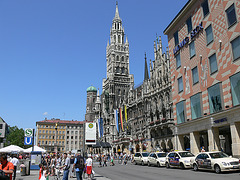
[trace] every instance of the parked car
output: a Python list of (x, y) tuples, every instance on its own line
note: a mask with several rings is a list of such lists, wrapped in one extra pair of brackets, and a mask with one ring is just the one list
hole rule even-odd
[(240, 160), (236, 158), (233, 158), (222, 152), (218, 151), (213, 151), (215, 152), (203, 152), (198, 154), (195, 159), (191, 160), (191, 164), (194, 170), (197, 171), (198, 169), (213, 170), (217, 173), (221, 173), (223, 171), (234, 171), (239, 170), (240, 166)]
[(178, 151), (174, 152), (171, 152), (167, 155), (166, 160), (166, 166), (167, 168), (174, 167), (179, 167), (183, 169), (187, 168), (191, 168), (190, 160), (194, 158), (195, 156), (191, 153), (187, 151)]
[(159, 166), (165, 166), (165, 161), (167, 153), (163, 152), (152, 152), (154, 153), (150, 153), (148, 157), (148, 164), (147, 162), (148, 166), (154, 165), (155, 166), (161, 167)]
[(136, 154), (135, 152), (134, 159), (134, 163), (137, 164), (146, 165), (148, 161), (148, 157), (149, 153), (148, 152), (144, 152), (140, 153), (142, 152), (137, 152)]

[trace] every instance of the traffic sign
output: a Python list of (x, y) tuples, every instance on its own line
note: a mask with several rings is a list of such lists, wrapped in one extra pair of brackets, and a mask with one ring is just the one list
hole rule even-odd
[(29, 128), (25, 129), (25, 136), (28, 137), (32, 137), (33, 135), (33, 129), (32, 128)]
[(24, 145), (32, 145), (33, 141), (32, 142), (33, 138), (31, 137), (24, 137)]

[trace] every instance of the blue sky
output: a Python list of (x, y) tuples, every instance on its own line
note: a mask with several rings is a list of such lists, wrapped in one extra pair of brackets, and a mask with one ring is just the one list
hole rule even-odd
[[(0, 7), (0, 81), (1, 85), (0, 92), (0, 116), (11, 126), (16, 125), (21, 128), (34, 128), (37, 121), (43, 120), (46, 116), (48, 119), (57, 118), (68, 120), (84, 120), (86, 108), (86, 89), (91, 85), (99, 88), (101, 94), (102, 84), (102, 79), (106, 77), (106, 47), (109, 37), (111, 24), (115, 14), (115, 9), (116, 1), (110, 0), (16, 0), (0, 0)], [(148, 60), (154, 58), (153, 51), (153, 43), (156, 38), (156, 34), (162, 36), (164, 51), (166, 50), (167, 42), (167, 37), (163, 35), (163, 31), (186, 3), (189, 0), (118, 0), (119, 12), (130, 46), (130, 73), (134, 75), (136, 85), (142, 82), (144, 74), (144, 54), (146, 51)]]

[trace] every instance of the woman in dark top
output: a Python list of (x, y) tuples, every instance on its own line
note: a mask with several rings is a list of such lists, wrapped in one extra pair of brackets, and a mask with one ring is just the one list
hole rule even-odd
[(71, 155), (70, 162), (70, 172), (69, 170), (70, 174), (70, 178), (76, 177), (74, 175), (75, 172), (72, 172), (74, 161), (75, 159), (73, 155)]

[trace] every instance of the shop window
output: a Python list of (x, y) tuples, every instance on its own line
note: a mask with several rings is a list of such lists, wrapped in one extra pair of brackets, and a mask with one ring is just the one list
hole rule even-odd
[(195, 95), (191, 97), (190, 96), (191, 106), (191, 113), (192, 119), (194, 119), (198, 118), (202, 116), (202, 111), (200, 99), (201, 99), (201, 94), (199, 93)]
[(213, 55), (209, 57), (210, 71), (211, 75), (212, 74), (218, 71), (218, 67), (217, 62), (216, 54), (213, 54)]
[(179, 53), (175, 56), (176, 60), (176, 65), (178, 69), (181, 65), (181, 62), (180, 53)]
[(188, 31), (189, 34), (192, 30), (192, 19), (191, 21), (192, 17), (190, 16), (187, 20), (186, 22)]
[(204, 17), (208, 15), (209, 13), (209, 11), (208, 0), (206, 0), (202, 3), (201, 7), (202, 5), (203, 13)]
[(196, 55), (195, 48), (195, 44), (193, 40), (189, 45), (190, 58), (191, 58)]
[(206, 36), (207, 44), (211, 43), (214, 39), (213, 37), (212, 26), (210, 25), (206, 28), (205, 32), (206, 30)]
[(179, 44), (178, 32), (177, 30), (174, 34), (175, 47), (176, 46)]
[(178, 77), (178, 91), (179, 93), (183, 91), (183, 81), (181, 76), (179, 79)]
[(238, 37), (231, 42), (233, 55), (233, 59), (235, 60), (239, 58), (240, 58), (240, 36)]
[(196, 67), (192, 69), (192, 76), (193, 84), (195, 84), (199, 82), (198, 70), (197, 65)]
[(185, 106), (184, 108), (185, 104), (185, 101), (182, 101), (176, 104), (177, 118), (177, 124), (179, 124), (185, 122)]
[(231, 87), (232, 96), (233, 106), (239, 105), (240, 103), (240, 73), (238, 73), (230, 77)]
[(220, 86), (221, 84), (219, 83), (212, 86), (213, 87), (208, 88), (208, 93), (209, 101), (210, 109), (210, 113), (214, 113), (219, 111), (222, 110), (222, 101), (221, 97)]
[(237, 22), (236, 14), (235, 11), (235, 7), (233, 3), (226, 11), (227, 18), (228, 22), (228, 26), (230, 27)]

